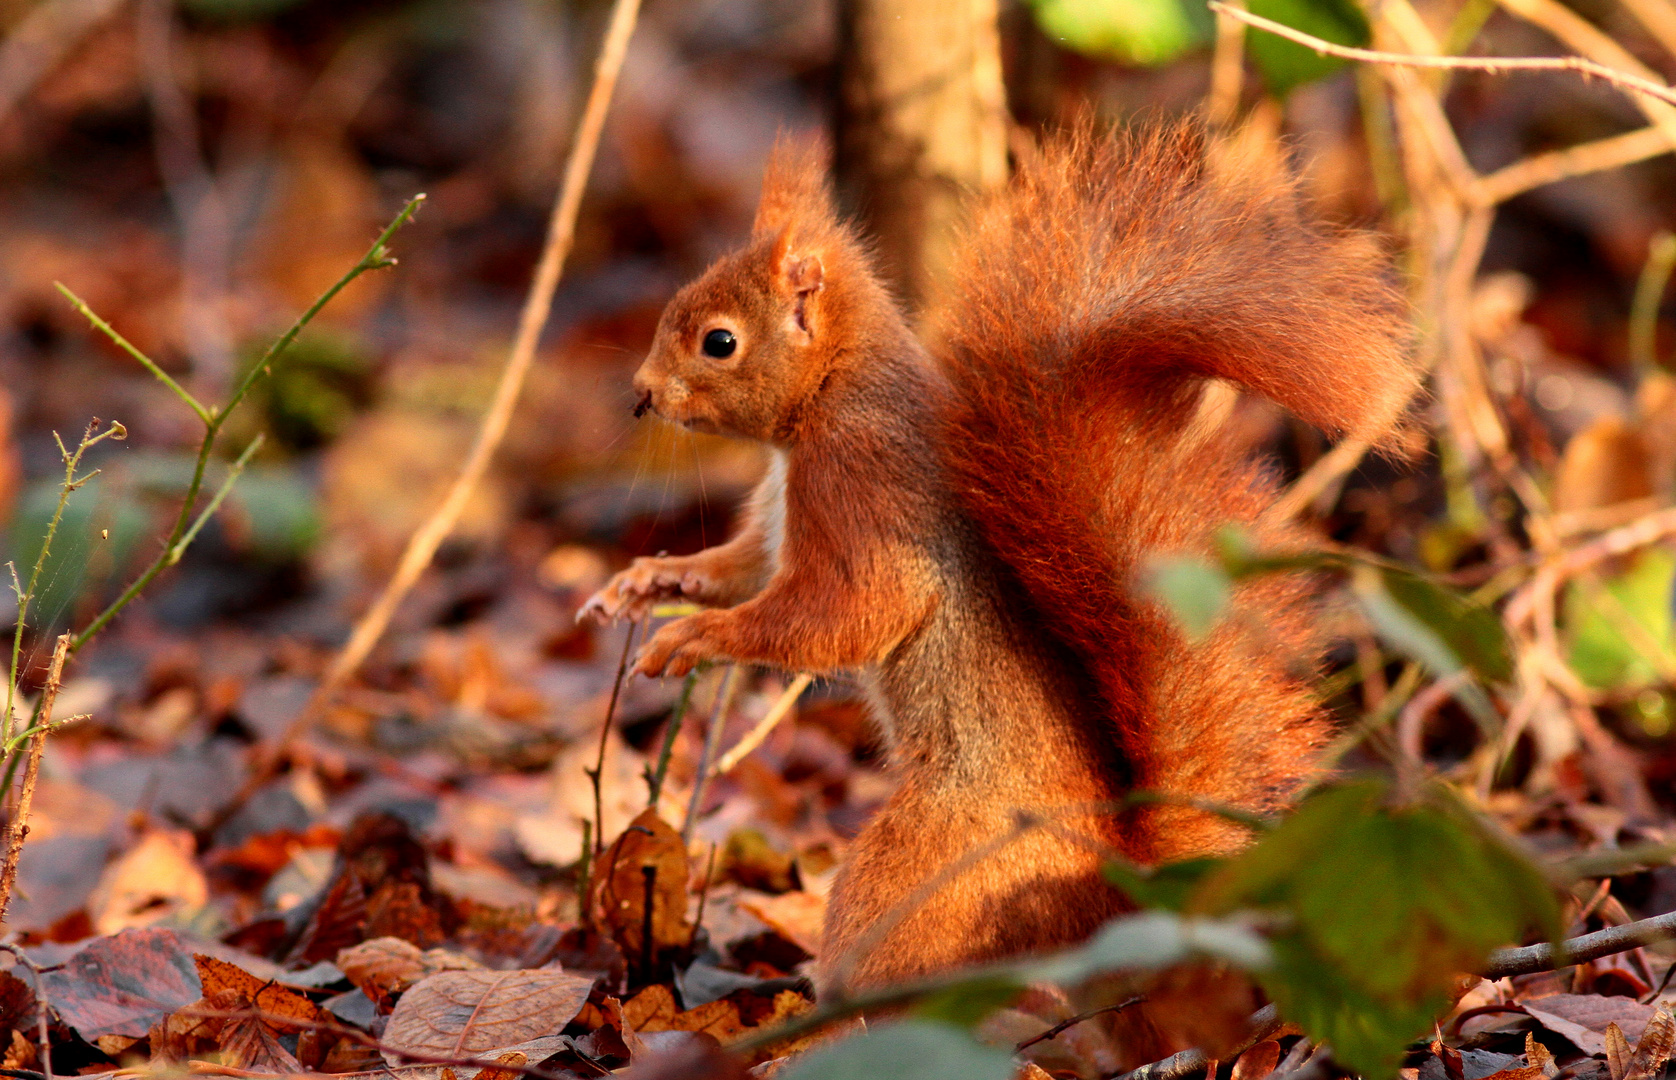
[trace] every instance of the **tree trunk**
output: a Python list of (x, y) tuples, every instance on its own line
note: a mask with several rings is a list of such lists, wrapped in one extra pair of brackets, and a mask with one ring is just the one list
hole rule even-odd
[(837, 164), (842, 191), (877, 242), (883, 270), (908, 300), (923, 304), (950, 265), (952, 232), (965, 196), (1000, 185), (1007, 175), (1007, 119), (997, 24), (997, 0), (842, 0)]

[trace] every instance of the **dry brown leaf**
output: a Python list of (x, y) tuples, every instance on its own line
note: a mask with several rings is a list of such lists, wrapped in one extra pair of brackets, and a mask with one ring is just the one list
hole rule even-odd
[(658, 983), (648, 986), (623, 1005), (623, 1018), (630, 1028), (637, 1032), (655, 1032), (673, 1030), (672, 1021), (679, 1011), (670, 988), (665, 984)]
[(256, 1015), (250, 1014), (227, 1020), (222, 1027), (219, 1041), (223, 1065), (267, 1073), (294, 1074), (303, 1071), (300, 1062), (279, 1041), (273, 1030)]
[(393, 937), (409, 941), (426, 949), (440, 944), (444, 937), (440, 914), (425, 901), (424, 891), (417, 882), (387, 881), (378, 886), (367, 901), (367, 916), (363, 932), (372, 937)]
[(1582, 512), (1653, 495), (1648, 449), (1640, 433), (1622, 419), (1615, 416), (1604, 416), (1577, 433), (1567, 444), (1555, 479), (1554, 510), (1561, 512)]
[(1031, 1062), (1026, 1062), (1020, 1066), (1015, 1076), (1015, 1080), (1053, 1080), (1050, 1074), (1037, 1065)]
[(42, 973), (43, 994), (59, 1017), (89, 1041), (107, 1033), (141, 1037), (156, 1023), (202, 995), (193, 961), (173, 931), (154, 928), (125, 930), (111, 937), (96, 939), (56, 969)]
[(739, 1039), (750, 1030), (743, 1021), (737, 1005), (725, 997), (677, 1014), (671, 1022), (671, 1030), (709, 1034), (723, 1047)]
[(1527, 1031), (1525, 1045), (1526, 1058), (1529, 1064), (1538, 1068), (1542, 1076), (1552, 1079), (1558, 1074), (1559, 1068), (1548, 1048), (1534, 1037), (1533, 1033)]
[(1464, 1080), (1464, 1069), (1461, 1051), (1434, 1040), (1431, 1046), (1431, 1051), (1442, 1063), (1446, 1077), (1450, 1080)]
[(740, 908), (754, 915), (811, 956), (817, 956), (825, 914), (826, 901), (824, 896), (804, 891), (795, 891), (772, 897), (749, 895), (741, 896), (737, 904)]
[(1605, 1032), (1609, 1023), (1616, 1023), (1628, 1040), (1638, 1040), (1655, 1012), (1653, 1008), (1628, 998), (1593, 995), (1560, 994), (1524, 1001), (1525, 1010), (1544, 1027), (1564, 1037), (1586, 1053), (1603, 1056), (1606, 1052)]
[(1648, 1080), (1659, 1073), (1676, 1048), (1676, 1019), (1666, 1006), (1660, 1006), (1646, 1026), (1625, 1068), (1624, 1080)]
[(651, 923), (653, 959), (664, 950), (686, 947), (693, 931), (686, 918), (688, 866), (687, 854), (679, 834), (649, 807), (595, 860), (592, 905), (597, 924), (608, 931), (633, 968), (643, 963), (648, 880), (651, 886)]
[[(490, 1067), (480, 1070), (474, 1080), (523, 1080), (524, 1074), (516, 1070)], [(511, 1051), (497, 1056), (495, 1060), (497, 1066), (525, 1066), (528, 1062), (528, 1055), (521, 1051)]]
[(378, 937), (340, 951), (334, 962), (349, 980), (375, 1001), (390, 999), (431, 974), (447, 970), (479, 970), (484, 966), (470, 958), (438, 948), (423, 951), (409, 941), (393, 937)]
[(1616, 1022), (1608, 1024), (1603, 1034), (1605, 1046), (1605, 1054), (1610, 1080), (1623, 1080), (1628, 1070), (1633, 1049)]
[(363, 941), (367, 912), (367, 901), (365, 888), (354, 874), (340, 872), (335, 878), (313, 914), (287, 959), (295, 963), (308, 964), (334, 957), (343, 949)]
[(1239, 1056), (1234, 1063), (1230, 1080), (1262, 1080), (1278, 1066), (1280, 1058), (1280, 1047), (1278, 1042), (1273, 1040), (1265, 1040), (1254, 1045)]
[(457, 1056), (504, 1049), (560, 1030), (579, 1013), (592, 987), (592, 980), (549, 969), (503, 971), (445, 971), (429, 976), (407, 991), (396, 1006), (383, 1037), (386, 1060), (393, 1066), (401, 1061), (399, 1051), (442, 1056)]
[(113, 934), (130, 927), (145, 926), (201, 908), (208, 900), (208, 884), (195, 859), (195, 840), (190, 832), (183, 830), (154, 830), (143, 835), (138, 844), (105, 870), (87, 905), (99, 934)]
[[(278, 1030), (293, 1032), (303, 1030), (306, 1025), (323, 1019), (318, 1008), (306, 998), (286, 988), (258, 978), (234, 964), (201, 954), (193, 954), (206, 1000), (229, 990), (263, 1013), (265, 1022)], [(286, 1020), (301, 1022), (287, 1024)]]

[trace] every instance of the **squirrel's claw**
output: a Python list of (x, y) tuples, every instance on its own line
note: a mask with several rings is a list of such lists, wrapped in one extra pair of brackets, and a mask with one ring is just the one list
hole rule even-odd
[(713, 649), (706, 648), (704, 618), (715, 613), (702, 613), (696, 616), (680, 619), (661, 628), (640, 650), (636, 657), (634, 668), (635, 673), (651, 677), (665, 676), (678, 677), (686, 675), (702, 660), (713, 658)]

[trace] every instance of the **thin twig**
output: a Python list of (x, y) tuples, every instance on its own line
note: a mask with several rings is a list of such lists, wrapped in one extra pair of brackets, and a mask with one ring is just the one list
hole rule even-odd
[(1493, 952), (1479, 974), (1490, 979), (1554, 970), (1629, 951), (1636, 948), (1676, 938), (1676, 911), (1659, 916), (1605, 929), (1561, 942), (1557, 951), (1553, 943), (1544, 943), (1518, 948), (1501, 949)]
[(1088, 1010), (1058, 1023), (1041, 1033), (1018, 1043), (1015, 1048), (1015, 1052), (1021, 1052), (1031, 1046), (1054, 1038), (1071, 1027), (1105, 1013), (1120, 1012), (1147, 999), (1145, 995), (1135, 995), (1120, 1002)]
[(570, 251), (583, 192), (595, 158), (600, 135), (639, 9), (639, 0), (615, 0), (595, 71), (593, 85), (580, 121), (546, 239), (521, 316), (514, 341), (491, 405), (463, 467), (440, 506), (410, 538), (397, 569), (371, 608), (363, 615), (285, 741), (291, 742), (306, 729), (344, 682), (359, 667), (383, 633), (395, 611), (432, 560), (439, 545), (451, 533), (506, 432), (550, 310), (566, 257)]
[(1336, 44), (1216, 0), (1208, 0), (1212, 11), (1235, 18), (1252, 26), (1314, 49), (1318, 53), (1367, 62), (1423, 68), (1479, 70), (1494, 73), (1523, 70), (1568, 70), (1605, 81), (1631, 92), (1642, 94), (1676, 106), (1676, 91), (1651, 80), (1619, 71), (1600, 63), (1579, 57), (1518, 57), (1514, 58), (1429, 56), (1378, 51)]
[[(1220, 127), (1230, 125), (1238, 113), (1243, 81), (1245, 24), (1229, 16), (1218, 15), (1211, 73), (1211, 85), (1205, 106), (1206, 116), (1211, 124)], [(1243, 0), (1230, 0), (1243, 8)]]
[(1661, 230), (1650, 240), (1648, 256), (1638, 281), (1632, 305), (1629, 327), (1629, 350), (1632, 363), (1643, 373), (1657, 369), (1656, 342), (1659, 309), (1676, 263), (1676, 234)]
[(725, 673), (719, 686), (707, 728), (692, 792), (682, 830), (683, 845), (690, 843), (692, 831), (696, 824), (710, 775), (710, 767), (738, 682), (739, 665), (730, 665)]
[(592, 787), (595, 817), (594, 855), (598, 855), (603, 848), (603, 811), (602, 776), (608, 740), (627, 669), (627, 664), (635, 636), (640, 624), (637, 620), (629, 625), (615, 676), (607, 710), (602, 724), (595, 765), (591, 769), (584, 767), (584, 773), (589, 777)]
[(694, 924), (689, 939), (688, 952), (695, 952), (698, 935), (702, 927), (707, 901), (708, 894), (713, 877), (716, 858), (719, 845), (712, 841), (705, 873), (701, 886)]
[(1530, 156), (1480, 178), (1472, 191), (1478, 205), (1496, 205), (1534, 188), (1565, 179), (1623, 166), (1672, 152), (1673, 146), (1667, 135), (1659, 128), (1651, 126), (1557, 150)]
[(4, 862), (0, 866), (0, 923), (3, 923), (15, 885), (20, 857), (29, 829), (29, 818), (47, 737), (51, 727), (52, 712), (61, 683), (63, 668), (73, 636), (66, 633), (57, 638), (40, 704), (38, 729), (30, 743), (26, 767), (16, 810), (7, 830)]
[(800, 673), (775, 702), (760, 722), (721, 757), (710, 770), (711, 778), (727, 773), (760, 745), (791, 710), (802, 693), (812, 683), (812, 674)]
[[(1209, 1060), (1201, 1049), (1191, 1048), (1154, 1063), (1142, 1066), (1123, 1075), (1119, 1080), (1178, 1080), (1204, 1068)], [(1273, 1004), (1256, 1011), (1249, 1020), (1249, 1034), (1238, 1044), (1225, 1055), (1232, 1060), (1256, 1043), (1271, 1037), (1285, 1026)]]

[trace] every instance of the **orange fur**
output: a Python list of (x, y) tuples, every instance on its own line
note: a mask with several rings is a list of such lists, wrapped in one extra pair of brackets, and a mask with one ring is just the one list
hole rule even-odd
[[(1403, 311), (1367, 238), (1326, 232), (1305, 220), (1292, 184), (1210, 147), (1188, 124), (1106, 139), (1083, 130), (1049, 144), (1000, 196), (975, 210), (952, 299), (939, 310), (935, 357), (917, 340), (872, 268), (866, 247), (832, 210), (817, 149), (777, 148), (750, 245), (721, 260), (671, 301), (635, 388), (665, 420), (768, 443), (776, 461), (729, 544), (692, 557), (638, 561), (583, 608), (596, 619), (643, 611), (656, 598), (684, 595), (714, 608), (661, 628), (636, 661), (642, 674), (681, 674), (703, 659), (821, 672), (857, 670), (868, 686), (902, 780), (897, 793), (857, 839), (832, 891), (823, 954), (828, 983), (876, 984), (1081, 939), (1125, 904), (1098, 876), (1106, 851), (1149, 862), (1228, 849), (1244, 839), (1224, 818), (1176, 804), (1115, 813), (1089, 808), (1139, 788), (1259, 810), (1278, 808), (1309, 775), (1327, 728), (1294, 666), (1318, 648), (1304, 585), (1272, 581), (1241, 587), (1241, 617), (1194, 644), (1135, 585), (1150, 554), (1205, 549), (1224, 522), (1254, 523), (1274, 494), (1264, 470), (1219, 432), (1186, 434), (1205, 378), (1222, 378), (1274, 399), (1321, 427), (1378, 441), (1389, 435), (1418, 379), (1406, 356)], [(1019, 809), (1054, 820), (960, 871), (962, 854), (1008, 837)], [(736, 351), (709, 356), (702, 344), (718, 328), (736, 336)], [(915, 894), (941, 870), (948, 879), (926, 897)], [(1253, 621), (1271, 638), (1252, 646)]]

